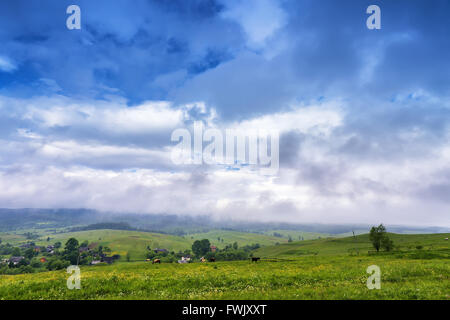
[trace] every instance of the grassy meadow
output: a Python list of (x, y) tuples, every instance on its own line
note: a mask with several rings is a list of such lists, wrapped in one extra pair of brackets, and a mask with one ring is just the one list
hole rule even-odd
[[(11, 276), (0, 276), (0, 299), (450, 299), (450, 267), (448, 259), (407, 259), (384, 255), (361, 257), (351, 256), (312, 256), (284, 261), (262, 261), (258, 263), (243, 261), (236, 262), (196, 263), (183, 265), (173, 264), (154, 265), (142, 262), (132, 263), (121, 263), (114, 265), (85, 267), (81, 267), (81, 290), (67, 290), (66, 283), (68, 274), (63, 271), (59, 271)], [(368, 290), (366, 286), (367, 277), (366, 268), (374, 264), (381, 268), (381, 290)]]
[[(368, 233), (354, 237), (336, 238), (330, 238), (304, 241), (300, 241), (265, 247), (258, 249), (255, 254), (262, 257), (292, 257), (310, 255), (359, 255), (367, 254), (374, 250), (370, 242)], [(432, 252), (439, 252), (447, 250), (447, 255), (450, 246), (449, 241), (444, 238), (448, 238), (449, 234), (394, 234), (390, 233), (389, 236), (394, 242), (397, 251), (406, 251), (415, 253)], [(418, 245), (423, 248), (418, 250)]]
[[(235, 231), (213, 230), (202, 233), (195, 233), (184, 236), (179, 236), (157, 233), (132, 231), (112, 230), (96, 230), (72, 232), (63, 232), (53, 233), (46, 230), (39, 230), (39, 237), (35, 240), (27, 240), (23, 234), (32, 230), (21, 231), (17, 233), (0, 233), (0, 237), (4, 243), (9, 243), (13, 245), (17, 245), (30, 241), (43, 246), (59, 241), (64, 244), (71, 237), (75, 238), (81, 242), (86, 240), (90, 243), (94, 243), (111, 248), (113, 254), (120, 254), (124, 260), (125, 255), (129, 253), (132, 261), (145, 260), (148, 245), (151, 249), (160, 248), (165, 248), (175, 252), (191, 249), (192, 243), (196, 240), (209, 239), (212, 244), (220, 248), (237, 242), (239, 246), (243, 246), (258, 243), (262, 246), (274, 245), (276, 243), (287, 243), (287, 239), (279, 238), (262, 234), (239, 232)], [(46, 241), (49, 236), (51, 241)]]
[[(367, 234), (354, 237), (299, 241), (265, 246), (252, 253), (263, 259), (259, 262), (239, 261), (208, 263), (170, 264), (153, 265), (144, 261), (132, 262), (120, 261), (112, 265), (94, 266), (81, 266), (81, 290), (69, 290), (65, 284), (69, 276), (64, 270), (18, 275), (0, 275), (0, 299), (215, 299), (407, 299), (450, 299), (450, 261), (449, 234), (411, 235), (389, 234), (398, 247), (391, 253), (374, 253)], [(175, 249), (189, 248), (192, 236), (181, 237), (129, 231), (97, 230), (55, 235), (52, 241), (73, 236), (81, 240), (103, 243), (118, 252), (130, 251), (139, 256), (139, 248), (150, 241), (153, 245)], [(369, 276), (365, 271), (369, 265), (378, 265), (381, 270), (381, 290), (369, 290), (365, 284)], [(239, 235), (217, 233), (213, 236), (237, 241)], [(250, 242), (254, 241), (255, 234), (249, 234)], [(205, 235), (196, 235), (200, 238)]]

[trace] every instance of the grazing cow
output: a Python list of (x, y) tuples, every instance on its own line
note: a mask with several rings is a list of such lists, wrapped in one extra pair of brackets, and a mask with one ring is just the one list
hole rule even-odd
[(444, 239), (448, 241), (449, 239), (450, 238), (446, 238)]
[(260, 260), (262, 258), (258, 257), (252, 257), (252, 262), (256, 262)]
[(217, 260), (213, 257), (212, 257), (208, 260), (211, 262), (215, 262)]
[(159, 259), (154, 259), (152, 263), (153, 264), (157, 264), (155, 263), (160, 264), (161, 262), (161, 260)]

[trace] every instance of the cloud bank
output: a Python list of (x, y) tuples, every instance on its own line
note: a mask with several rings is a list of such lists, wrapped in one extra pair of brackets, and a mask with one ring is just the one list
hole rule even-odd
[[(82, 31), (70, 31), (65, 28), (67, 1), (52, 2), (18, 1), (1, 4), (0, 35), (0, 182), (0, 207), (88, 208), (121, 212), (198, 214), (263, 221), (379, 223), (450, 226), (450, 143), (450, 52), (449, 27), (445, 14), (450, 8), (448, 1), (433, 1), (433, 7), (422, 1), (381, 1), (382, 30), (370, 31), (365, 25), (367, 3), (350, 1), (142, 1), (130, 6), (128, 1), (76, 1), (82, 11)], [(176, 128), (192, 128), (193, 121), (202, 121), (207, 128), (252, 130), (257, 129), (280, 131), (280, 169), (277, 175), (267, 176), (244, 166), (231, 169), (223, 166), (175, 166), (169, 158), (175, 145), (169, 139)]]

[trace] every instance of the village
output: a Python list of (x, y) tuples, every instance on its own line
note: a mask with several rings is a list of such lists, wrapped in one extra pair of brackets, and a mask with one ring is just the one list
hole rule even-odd
[[(30, 273), (46, 271), (59, 270), (66, 268), (71, 265), (88, 265), (95, 266), (112, 264), (118, 261), (123, 262), (133, 262), (140, 261), (151, 262), (152, 264), (171, 263), (185, 264), (189, 263), (198, 262), (202, 263), (207, 262), (243, 260), (248, 259), (251, 255), (251, 251), (260, 247), (260, 244), (249, 245), (239, 248), (237, 243), (226, 245), (222, 250), (211, 244), (208, 239), (198, 240), (194, 241), (191, 249), (176, 252), (165, 248), (151, 248), (147, 246), (145, 259), (137, 258), (133, 258), (128, 251), (123, 255), (114, 252), (107, 246), (100, 245), (96, 242), (92, 242), (84, 241), (80, 243), (76, 238), (70, 238), (63, 244), (59, 241), (51, 244), (43, 245), (38, 245), (32, 241), (28, 241), (15, 246), (8, 243), (4, 244), (0, 243), (0, 274), (13, 274)], [(46, 242), (51, 242), (49, 237)]]

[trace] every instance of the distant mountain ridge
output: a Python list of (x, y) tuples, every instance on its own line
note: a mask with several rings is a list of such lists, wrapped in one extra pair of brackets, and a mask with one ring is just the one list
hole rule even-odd
[[(147, 230), (172, 234), (181, 235), (194, 231), (199, 232), (206, 232), (211, 229), (219, 229), (258, 233), (276, 229), (333, 234), (340, 234), (354, 231), (369, 230), (370, 224), (326, 224), (310, 223), (306, 224), (277, 222), (269, 222), (271, 223), (228, 220), (215, 220), (208, 216), (182, 216), (170, 214), (122, 214), (103, 212), (90, 209), (12, 209), (0, 208), (0, 231), (4, 231), (29, 228), (58, 228), (62, 227), (73, 228), (99, 227), (103, 223), (106, 227), (108, 223), (117, 228), (125, 228), (121, 230)], [(387, 225), (388, 231), (396, 233), (443, 233), (450, 232), (450, 228), (440, 227), (415, 227)]]

